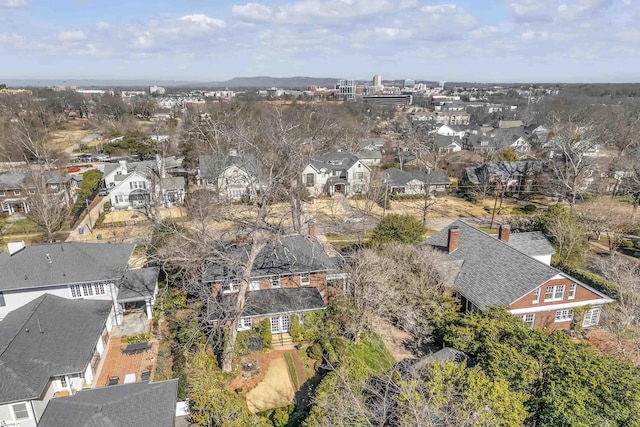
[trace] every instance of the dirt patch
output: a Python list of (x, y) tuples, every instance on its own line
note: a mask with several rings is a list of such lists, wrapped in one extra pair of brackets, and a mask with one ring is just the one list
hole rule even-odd
[(290, 377), (287, 363), (282, 353), (274, 353), (275, 355), (269, 361), (267, 372), (262, 381), (257, 384), (255, 388), (248, 392), (245, 397), (247, 406), (250, 412), (254, 413), (285, 406), (294, 402), (295, 390)]
[(245, 394), (254, 389), (265, 378), (271, 360), (273, 359), (282, 357), (280, 353), (274, 352), (267, 353), (262, 352), (253, 354), (240, 358), (237, 362), (240, 366), (252, 363), (252, 369), (250, 370), (241, 371), (235, 378), (225, 383), (225, 388), (231, 392), (236, 392), (236, 390), (242, 390), (239, 394)]
[(610, 356), (623, 358), (630, 361), (636, 365), (640, 365), (640, 344), (636, 340), (620, 338), (620, 339), (608, 332), (600, 329), (595, 329), (591, 328), (586, 333), (586, 341), (602, 352)]
[(373, 324), (373, 331), (380, 336), (386, 348), (393, 357), (398, 362), (407, 358), (414, 359), (415, 355), (408, 350), (407, 344), (416, 340), (408, 333), (397, 328), (385, 321), (380, 319), (376, 319)]

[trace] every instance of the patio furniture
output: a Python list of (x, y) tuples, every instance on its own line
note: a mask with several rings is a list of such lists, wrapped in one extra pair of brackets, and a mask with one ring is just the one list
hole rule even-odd
[(119, 382), (119, 377), (117, 376), (108, 376), (108, 378), (107, 385), (109, 386), (113, 385), (117, 385)]
[(152, 345), (148, 342), (142, 342), (138, 343), (128, 344), (122, 351), (123, 354), (135, 354), (140, 353), (146, 351), (152, 347)]
[(131, 382), (136, 382), (136, 375), (134, 374), (126, 374), (124, 380), (124, 384), (133, 383)]
[(140, 377), (141, 381), (147, 381), (150, 379), (151, 371), (149, 370), (145, 370), (147, 371), (142, 371)]

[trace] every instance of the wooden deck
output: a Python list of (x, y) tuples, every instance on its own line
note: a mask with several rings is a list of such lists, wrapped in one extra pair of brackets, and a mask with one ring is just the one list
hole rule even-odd
[(140, 381), (140, 373), (147, 370), (151, 371), (151, 379), (153, 379), (157, 358), (158, 346), (158, 342), (152, 342), (152, 348), (142, 353), (134, 354), (123, 354), (122, 350), (127, 344), (122, 342), (122, 338), (116, 338), (112, 337), (110, 341), (106, 357), (101, 370), (100, 375), (95, 385), (97, 387), (103, 387), (107, 385), (108, 378), (116, 376), (119, 377), (119, 384), (123, 384), (126, 374), (135, 374), (136, 381)]

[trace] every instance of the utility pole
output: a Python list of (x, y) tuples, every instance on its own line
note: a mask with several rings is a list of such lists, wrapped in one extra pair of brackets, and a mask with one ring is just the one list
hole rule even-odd
[(383, 213), (382, 218), (384, 218), (386, 213), (386, 209), (388, 201), (388, 176), (389, 175), (385, 176), (385, 191), (384, 198)]
[(490, 230), (493, 227), (496, 210), (498, 199), (498, 197), (501, 191), (502, 187), (502, 181), (501, 177), (498, 177), (497, 181), (494, 204), (491, 221), (490, 226)]
[(89, 221), (89, 230), (93, 235), (92, 228), (92, 223), (90, 213), (90, 206), (89, 199), (87, 199), (86, 201), (85, 199), (87, 210), (87, 214)]

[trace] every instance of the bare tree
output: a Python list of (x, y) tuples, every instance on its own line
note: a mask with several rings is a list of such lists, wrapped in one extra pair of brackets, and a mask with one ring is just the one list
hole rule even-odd
[(43, 230), (47, 242), (53, 242), (55, 234), (62, 229), (63, 229), (70, 213), (69, 200), (69, 196), (65, 188), (66, 183), (63, 182), (62, 177), (58, 176), (54, 179), (52, 174), (41, 172), (37, 173), (33, 171), (25, 184), (24, 190), (27, 194), (27, 202), (29, 210), (28, 217)]

